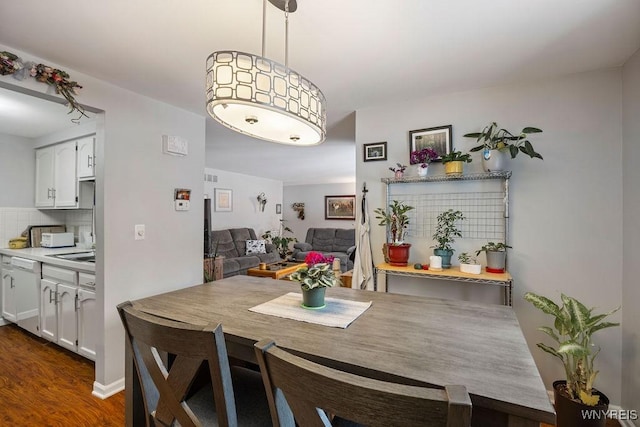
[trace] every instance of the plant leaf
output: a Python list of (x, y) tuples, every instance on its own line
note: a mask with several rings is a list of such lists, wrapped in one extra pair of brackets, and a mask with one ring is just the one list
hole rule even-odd
[(528, 133), (526, 134), (533, 133), (541, 133), (543, 132), (541, 129), (533, 127), (525, 127), (522, 131), (522, 133)]
[(543, 326), (544, 327), (540, 327), (537, 329), (545, 333), (555, 340), (556, 342), (560, 343), (560, 339), (559, 338), (555, 333), (553, 329), (549, 327)]
[(530, 302), (537, 308), (546, 313), (554, 316), (558, 316), (560, 312), (559, 306), (551, 300), (545, 297), (530, 292), (526, 292), (524, 296), (525, 300)]
[(581, 345), (577, 343), (572, 341), (568, 341), (560, 345), (557, 352), (561, 354), (569, 354), (573, 356), (581, 357), (588, 354), (588, 349)]
[(555, 349), (542, 343), (538, 343), (537, 346), (538, 347), (544, 351), (560, 359), (564, 362), (564, 356), (556, 351)]

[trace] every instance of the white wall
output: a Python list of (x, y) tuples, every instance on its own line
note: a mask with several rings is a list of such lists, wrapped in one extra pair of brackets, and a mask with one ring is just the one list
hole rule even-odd
[(35, 178), (35, 166), (34, 143), (32, 139), (12, 135), (0, 134), (0, 183), (2, 183), (0, 194), (0, 207), (32, 207), (34, 204)]
[[(490, 121), (496, 121), (505, 128), (516, 132), (525, 126), (539, 126), (545, 133), (533, 137), (534, 147), (545, 157), (544, 161), (519, 157), (512, 162), (513, 176), (511, 180), (511, 232), (510, 271), (514, 277), (514, 307), (532, 353), (548, 390), (553, 380), (563, 377), (561, 365), (534, 346), (545, 337), (536, 328), (551, 321), (521, 298), (526, 291), (534, 291), (558, 300), (561, 292), (577, 297), (589, 306), (597, 306), (599, 310), (607, 310), (622, 304), (622, 200), (621, 69), (612, 69), (525, 84), (504, 86), (437, 96), (356, 111), (357, 189), (366, 181), (370, 189), (369, 196), (370, 216), (375, 207), (384, 205), (384, 187), (379, 178), (391, 176), (387, 168), (397, 162), (409, 163), (408, 130), (451, 124), (453, 128), (453, 146), (466, 152), (476, 141), (461, 137), (465, 133), (478, 131)], [(600, 372), (596, 386), (606, 393), (615, 405), (621, 402), (621, 330), (617, 328), (599, 332), (594, 339), (604, 349), (596, 362)], [(362, 162), (361, 144), (387, 140), (388, 144), (388, 162)], [(376, 263), (382, 262), (381, 247), (384, 241), (384, 228), (373, 226), (371, 234), (373, 256)], [(431, 288), (429, 281), (402, 279), (416, 292)], [(449, 283), (446, 288), (465, 287), (468, 299), (475, 299), (473, 285)], [(468, 165), (468, 172), (482, 170), (478, 154), (474, 154), (474, 162)], [(414, 246), (428, 247), (433, 241), (413, 241)], [(441, 173), (441, 165), (435, 165), (434, 173)]]
[[(622, 367), (623, 376), (622, 387), (622, 404), (624, 408), (640, 410), (640, 312), (637, 306), (640, 301), (640, 288), (637, 281), (640, 276), (640, 228), (637, 223), (640, 216), (640, 169), (636, 163), (640, 155), (640, 85), (640, 51), (637, 51), (631, 59), (624, 65), (623, 72), (623, 194), (624, 201), (623, 210), (624, 255), (623, 260), (623, 285), (622, 292), (624, 304), (622, 331), (623, 344)], [(640, 421), (635, 420), (636, 425), (640, 427)]]
[[(206, 168), (204, 173), (216, 176), (218, 182), (204, 182), (204, 198), (212, 198), (212, 230), (231, 228), (239, 228), (246, 227), (253, 228), (258, 238), (267, 230), (278, 230), (281, 214), (276, 214), (276, 204), (282, 204), (282, 182), (273, 180), (210, 168)], [(233, 190), (233, 212), (214, 212), (214, 188), (229, 189)], [(265, 193), (267, 200), (264, 212), (260, 210), (257, 198), (260, 193)]]
[[(121, 386), (124, 373), (124, 334), (115, 306), (121, 302), (188, 286), (201, 282), (203, 245), (202, 230), (205, 123), (205, 117), (191, 113), (120, 88), (68, 68), (6, 46), (0, 46), (0, 50), (10, 50), (27, 61), (39, 61), (65, 70), (84, 87), (78, 98), (79, 102), (106, 111), (97, 120), (97, 154), (98, 158), (96, 182), (96, 207), (98, 240), (96, 274), (99, 308), (97, 313), (102, 327), (98, 337), (95, 392), (105, 394), (115, 391)], [(162, 155), (161, 144), (163, 134), (180, 136), (189, 142), (189, 155), (185, 157)], [(175, 188), (192, 188), (191, 211), (175, 212), (173, 198)], [(41, 92), (47, 92), (48, 86), (31, 79), (19, 82), (9, 76), (2, 76), (2, 80), (11, 85), (19, 85)], [(134, 241), (134, 224), (146, 224), (146, 240)]]
[[(283, 198), (284, 202), (283, 207), (283, 218), (287, 226), (292, 229), (296, 238), (300, 241), (304, 242), (308, 228), (355, 228), (355, 221), (349, 220), (325, 220), (325, 196), (338, 195), (357, 195), (355, 183), (343, 183), (341, 184), (326, 184), (285, 186)], [(304, 220), (298, 219), (298, 213), (292, 209), (292, 203), (301, 202), (305, 204), (305, 216)]]

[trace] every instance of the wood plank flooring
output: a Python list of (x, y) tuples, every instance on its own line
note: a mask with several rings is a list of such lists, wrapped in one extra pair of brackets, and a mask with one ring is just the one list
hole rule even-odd
[(104, 400), (91, 395), (94, 378), (94, 366), (92, 362), (24, 331), (14, 325), (0, 326), (0, 426), (124, 426), (124, 391)]
[[(92, 362), (45, 340), (36, 337), (13, 325), (0, 327), (0, 425), (17, 427), (28, 426), (68, 426), (107, 427), (124, 425), (124, 391), (104, 400), (91, 396), (94, 377), (94, 366)], [(620, 427), (619, 421), (609, 420), (606, 427)], [(554, 427), (543, 423), (540, 427)]]

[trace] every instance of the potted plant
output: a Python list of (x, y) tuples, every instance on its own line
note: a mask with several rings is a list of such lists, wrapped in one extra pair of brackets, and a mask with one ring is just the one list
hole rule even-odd
[(407, 205), (403, 202), (393, 200), (389, 207), (388, 211), (381, 208), (375, 209), (376, 219), (380, 220), (379, 225), (388, 227), (391, 239), (391, 241), (384, 244), (383, 249), (385, 256), (385, 261), (392, 265), (399, 266), (407, 266), (411, 244), (404, 242), (404, 233), (409, 223), (409, 219), (407, 215), (408, 211), (415, 208)]
[(497, 243), (489, 242), (476, 252), (476, 257), (482, 252), (486, 253), (487, 264), (486, 271), (492, 273), (505, 273), (506, 257), (506, 249), (511, 247), (501, 242)]
[(531, 143), (527, 138), (528, 134), (541, 133), (543, 130), (533, 127), (524, 127), (520, 133), (516, 135), (502, 128), (498, 129), (497, 122), (492, 122), (480, 132), (464, 134), (464, 137), (476, 138), (479, 145), (469, 150), (472, 152), (483, 150), (483, 168), (488, 172), (506, 170), (507, 152), (514, 158), (521, 152), (528, 155), (532, 158), (536, 158), (543, 159), (541, 155), (535, 151)]
[(454, 222), (466, 219), (461, 211), (450, 209), (437, 215), (437, 221), (436, 230), (432, 238), (439, 243), (434, 247), (434, 255), (442, 257), (442, 268), (451, 268), (451, 257), (454, 251), (451, 245), (454, 241), (456, 237), (460, 237), (462, 236), (461, 232)]
[(463, 167), (464, 163), (468, 163), (472, 161), (470, 154), (466, 153), (464, 154), (459, 151), (452, 151), (452, 152), (443, 156), (442, 159), (445, 169), (445, 173), (448, 175), (459, 175), (463, 173)]
[(300, 283), (301, 287), (303, 300), (302, 305), (304, 308), (317, 309), (325, 307), (325, 296), (326, 288), (335, 286), (339, 280), (332, 268), (334, 257), (332, 256), (325, 257), (321, 253), (312, 251), (308, 253), (305, 259), (306, 266), (302, 267), (290, 275), (290, 279)]
[(393, 173), (394, 171), (394, 178), (399, 179), (403, 178), (404, 171), (405, 171), (407, 166), (400, 163), (396, 163), (397, 167), (389, 167), (389, 168)]
[(428, 167), (429, 163), (439, 157), (435, 150), (427, 147), (420, 150), (412, 151), (410, 155), (410, 164), (418, 164), (417, 170), (419, 176), (423, 177), (427, 175)]
[(292, 236), (285, 236), (284, 233), (293, 233), (291, 229), (283, 224), (281, 219), (281, 222), (279, 231), (277, 235), (271, 230), (266, 231), (261, 237), (267, 241), (275, 246), (279, 254), (282, 259), (286, 259), (292, 252), (289, 248), (289, 244), (293, 242), (297, 242), (296, 238)]
[(474, 274), (481, 274), (481, 265), (478, 263), (476, 258), (471, 256), (465, 252), (458, 255), (458, 259), (460, 263), (460, 271), (465, 273)]
[[(601, 350), (592, 343), (592, 335), (599, 330), (619, 325), (619, 323), (604, 322), (604, 319), (617, 311), (619, 307), (605, 314), (593, 314), (594, 308), (588, 308), (574, 298), (561, 294), (562, 306), (559, 306), (548, 298), (529, 292), (524, 295), (525, 300), (530, 302), (537, 308), (553, 317), (553, 327), (544, 326), (537, 328), (553, 339), (557, 345), (553, 347), (540, 343), (536, 344), (540, 349), (560, 359), (565, 369), (566, 380), (553, 382), (557, 427), (582, 426), (606, 426), (606, 413), (609, 401), (606, 395), (592, 387), (599, 371), (594, 369), (594, 360)], [(597, 415), (588, 418), (587, 413)]]

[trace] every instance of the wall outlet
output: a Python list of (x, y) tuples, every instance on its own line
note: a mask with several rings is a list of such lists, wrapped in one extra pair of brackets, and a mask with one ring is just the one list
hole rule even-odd
[(145, 225), (143, 224), (138, 224), (134, 226), (134, 231), (135, 235), (134, 239), (137, 240), (144, 240), (146, 232), (145, 231)]

